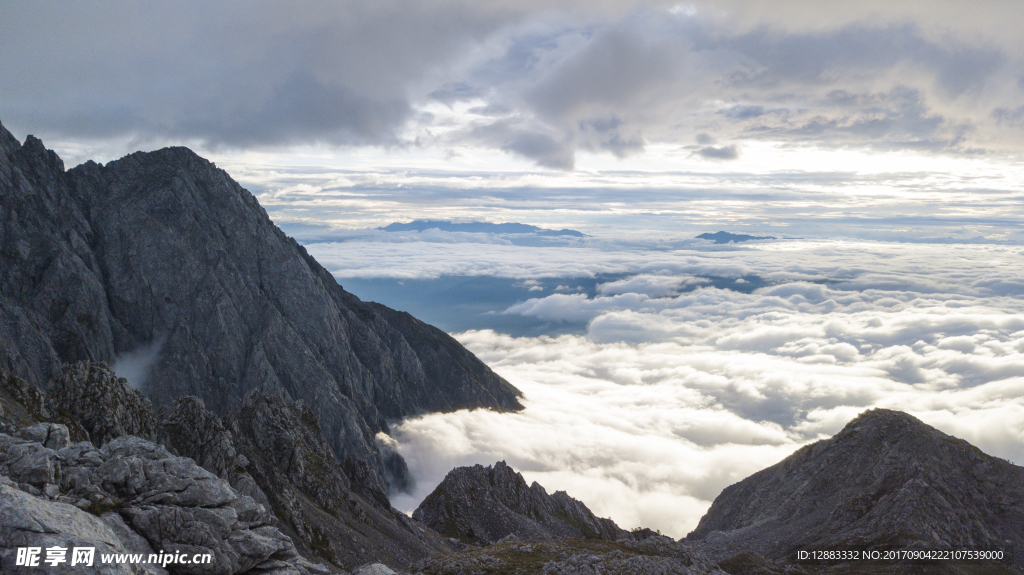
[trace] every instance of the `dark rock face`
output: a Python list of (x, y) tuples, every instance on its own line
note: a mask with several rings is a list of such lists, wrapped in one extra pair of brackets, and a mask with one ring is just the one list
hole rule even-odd
[(159, 406), (189, 394), (202, 398), (206, 407), (222, 417), (240, 408), (245, 396), (254, 390), (308, 403), (327, 440), (345, 469), (364, 469), (365, 488), (382, 492), (386, 479), (385, 466), (374, 444), (375, 433), (387, 430), (386, 420), (421, 412), (466, 408), (519, 409), (518, 391), (486, 367), (449, 336), (402, 313), (362, 301), (342, 289), (331, 275), (271, 222), (255, 198), (214, 165), (182, 147), (133, 154), (104, 166), (89, 162), (65, 172), (60, 158), (31, 135), (22, 146), (0, 125), (0, 295), (0, 366), (41, 388), (59, 375), (62, 362), (106, 362), (155, 342), (160, 345), (142, 391)]
[(1024, 468), (985, 454), (967, 442), (945, 434), (904, 413), (879, 409), (862, 413), (833, 438), (808, 445), (777, 464), (725, 489), (686, 540), (698, 543), (714, 557), (722, 559), (746, 550), (774, 559), (791, 558), (798, 549), (885, 548), (1002, 548), (1012, 552), (1017, 570), (1024, 566)]
[(169, 406), (160, 424), (160, 434), (161, 442), (176, 454), (188, 457), (204, 468), (224, 479), (230, 479), (238, 470), (247, 467), (249, 461), (237, 453), (233, 443), (232, 434), (227, 429), (220, 418), (206, 409), (202, 400), (194, 396), (187, 396), (176, 400)]
[(609, 519), (598, 518), (583, 504), (561, 491), (548, 495), (544, 488), (535, 482), (528, 487), (523, 477), (503, 462), (499, 462), (492, 466), (459, 467), (451, 471), (414, 513), (413, 517), (441, 534), (470, 543), (480, 542), (493, 543), (510, 535), (539, 538), (568, 537), (613, 540), (633, 537)]
[[(159, 441), (174, 454), (190, 458), (205, 469), (225, 480), (241, 494), (250, 496), (258, 503), (272, 509), (271, 502), (249, 472), (250, 461), (235, 449), (232, 433), (226, 427), (220, 418), (208, 410), (198, 397), (187, 396), (178, 399), (168, 408), (160, 423)], [(261, 459), (266, 454), (260, 454)]]
[(87, 431), (91, 442), (98, 447), (115, 438), (125, 435), (131, 435), (155, 441), (157, 431), (157, 419), (147, 398), (129, 386), (126, 380), (118, 377), (103, 364), (95, 364), (83, 361), (63, 366), (60, 377), (51, 384), (47, 394), (54, 404), (74, 415)]
[(452, 551), (452, 544), (391, 508), (382, 491), (363, 487), (366, 481), (349, 481), (364, 477), (368, 469), (344, 469), (327, 444), (312, 409), (303, 402), (292, 403), (275, 396), (254, 392), (247, 396), (241, 409), (230, 417), (229, 425), (239, 453), (249, 460), (249, 469), (266, 494), (285, 531), (291, 534), (303, 552), (345, 568), (381, 561), (399, 568), (428, 555)]
[(72, 441), (89, 441), (89, 435), (79, 420), (65, 409), (55, 404), (45, 393), (13, 374), (0, 369), (0, 433), (14, 434), (17, 430), (37, 423), (48, 422), (59, 423), (67, 427)]

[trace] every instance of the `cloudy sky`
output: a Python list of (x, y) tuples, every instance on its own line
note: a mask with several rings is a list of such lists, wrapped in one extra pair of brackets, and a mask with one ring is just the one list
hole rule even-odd
[[(185, 144), (215, 161), (256, 195), (272, 217), (357, 295), (408, 310), (448, 330), (527, 394), (527, 411), (513, 415), (466, 412), (395, 422), (395, 437), (420, 482), (416, 493), (394, 499), (407, 511), (454, 465), (504, 460), (550, 489), (564, 489), (627, 527), (642, 525), (684, 536), (723, 487), (838, 429), (859, 411), (876, 405), (904, 409), (999, 456), (1024, 464), (1024, 166), (1024, 4), (1014, 1), (706, 2), (383, 0), (376, 2), (7, 2), (0, 5), (0, 122), (20, 139), (32, 133), (59, 152), (69, 167), (90, 158), (106, 162), (133, 151)], [(510, 222), (581, 231), (582, 238), (432, 231), (388, 233), (376, 227), (416, 219)], [(694, 236), (722, 230), (777, 239), (717, 246)]]

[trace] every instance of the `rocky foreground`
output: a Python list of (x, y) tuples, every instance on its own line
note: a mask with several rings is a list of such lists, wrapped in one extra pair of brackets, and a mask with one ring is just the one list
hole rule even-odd
[[(358, 491), (324, 439), (308, 406), (253, 392), (238, 412), (223, 420), (203, 407), (201, 399), (187, 396), (156, 412), (145, 398), (100, 364), (68, 364), (47, 395), (10, 374), (0, 378), (0, 570), (8, 573), (14, 548), (28, 545), (95, 546), (99, 552), (163, 552), (211, 553), (211, 565), (171, 565), (168, 572), (217, 574), (256, 573), (307, 574), (351, 571), (358, 575), (421, 574), (666, 574), (793, 575), (873, 573), (1020, 574), (1024, 522), (1024, 469), (986, 454), (903, 413), (881, 410), (866, 411), (833, 438), (807, 446), (785, 460), (724, 490), (692, 534), (677, 542), (644, 529), (627, 532), (561, 491), (550, 495), (503, 463), (454, 469), (410, 518), (379, 506)], [(1003, 549), (1005, 562), (832, 561), (815, 563), (797, 560), (796, 551), (819, 549), (890, 550), (892, 549)], [(146, 565), (108, 567), (101, 572), (161, 573), (163, 568)]]
[[(213, 555), (210, 564), (177, 566), (177, 573), (237, 573), (251, 570), (274, 574), (330, 573), (329, 568), (303, 560), (290, 539), (273, 526), (274, 518), (266, 507), (232, 489), (229, 484), (195, 464), (191, 459), (174, 456), (161, 446), (134, 436), (121, 436), (98, 448), (86, 441), (72, 443), (67, 426), (42, 423), (19, 430), (14, 436), (0, 433), (0, 556), (5, 566), (14, 566), (16, 547), (95, 546), (98, 553), (154, 553), (154, 545), (163, 552)], [(161, 567), (150, 565), (133, 569), (156, 573), (167, 572)], [(108, 566), (108, 572), (132, 572), (132, 566)]]
[[(143, 552), (137, 549), (213, 554), (217, 561), (201, 568), (169, 567), (173, 572), (230, 574), (244, 572), (340, 572), (381, 561), (400, 568), (428, 555), (453, 551), (456, 545), (399, 512), (381, 505), (352, 482), (325, 440), (312, 411), (305, 404), (257, 392), (250, 392), (239, 411), (224, 420), (206, 409), (198, 397), (184, 397), (156, 412), (147, 399), (101, 364), (79, 363), (66, 366), (45, 394), (14, 375), (0, 373), (0, 474), (8, 488), (0, 510), (0, 549), (10, 550), (41, 540), (91, 542), (111, 552)], [(116, 524), (114, 540), (94, 519)], [(0, 571), (14, 564), (3, 560)]]
[(434, 557), (418, 562), (409, 569), (408, 573), (419, 575), (441, 575), (462, 573), (524, 575), (540, 574), (567, 575), (728, 575), (697, 549), (666, 537), (654, 535), (641, 540), (625, 539), (615, 542), (596, 539), (556, 538), (520, 540), (513, 536), (502, 542), (481, 548), (474, 548), (454, 554)]

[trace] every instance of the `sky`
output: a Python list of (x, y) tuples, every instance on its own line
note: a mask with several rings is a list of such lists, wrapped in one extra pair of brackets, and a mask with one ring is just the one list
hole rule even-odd
[[(505, 461), (551, 491), (562, 488), (625, 527), (648, 526), (678, 537), (692, 529), (720, 489), (833, 432), (870, 406), (901, 409), (1017, 464), (1024, 463), (1024, 166), (1024, 4), (1015, 1), (701, 2), (383, 0), (376, 2), (8, 2), (0, 5), (0, 122), (20, 139), (36, 134), (71, 167), (88, 159), (108, 162), (134, 151), (184, 144), (213, 161), (255, 194), (270, 216), (356, 295), (407, 310), (445, 329), (526, 394), (523, 413), (457, 412), (393, 422), (393, 439), (419, 482), (414, 493), (395, 495), (394, 505), (409, 512), (453, 465)], [(442, 231), (386, 232), (376, 228), (417, 219), (522, 223), (583, 232), (584, 238)], [(721, 230), (775, 238), (719, 246), (694, 236)]]

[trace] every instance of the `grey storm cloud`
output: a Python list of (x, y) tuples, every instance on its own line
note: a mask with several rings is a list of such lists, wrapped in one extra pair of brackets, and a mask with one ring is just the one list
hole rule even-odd
[(142, 4), (103, 2), (75, 5), (51, 2), (13, 3), (0, 7), (0, 112), (6, 125), (67, 137), (96, 138), (131, 135), (142, 139), (192, 139), (238, 147), (318, 142), (388, 144), (412, 114), (409, 86), (424, 79), (439, 65), (513, 20), (515, 16), (498, 9), (466, 9), (459, 1), (414, 3), (342, 3), (309, 1), (285, 4), (266, 2), (157, 2)]
[[(547, 168), (572, 169), (576, 151), (606, 152), (621, 158), (641, 151), (650, 142), (680, 143), (703, 133), (737, 141), (748, 139), (946, 151), (1020, 148), (1019, 100), (1024, 97), (1019, 37), (1001, 25), (1000, 6), (982, 6), (967, 20), (948, 3), (821, 10), (779, 0), (774, 11), (757, 4), (716, 0), (681, 9), (669, 3), (608, 0), (597, 4), (565, 0), (552, 6), (538, 2), (473, 3), (460, 1), (344, 3), (311, 1), (296, 3), (97, 3), (70, 5), (48, 2), (6, 3), (0, 9), (0, 116), (8, 127), (49, 137), (87, 139), (131, 138), (133, 142), (180, 142), (243, 148), (318, 143), (337, 145), (484, 146), (528, 158)], [(468, 102), (473, 115), (459, 128), (438, 136), (426, 107), (434, 102), (453, 107)], [(725, 153), (730, 149), (704, 145), (700, 155)]]
[[(591, 32), (585, 42), (554, 42), (545, 37), (532, 53), (534, 61), (545, 61), (535, 53), (544, 52), (553, 63), (547, 69), (496, 65), (523, 74), (504, 78), (496, 92), (517, 110), (530, 112), (541, 121), (581, 137), (584, 127), (614, 113), (617, 132), (629, 131), (630, 148), (615, 148), (619, 137), (588, 144), (577, 140), (578, 149), (603, 149), (619, 155), (641, 150), (646, 139), (662, 141), (674, 137), (669, 128), (697, 115), (693, 128), (710, 128), (742, 137), (845, 145), (851, 142), (885, 148), (954, 149), (976, 126), (970, 110), (959, 110), (956, 100), (978, 91), (1007, 66), (1007, 57), (995, 48), (929, 40), (913, 25), (872, 28), (857, 24), (824, 32), (780, 34), (763, 28), (735, 36), (722, 33), (712, 22), (648, 10)], [(733, 103), (706, 115), (700, 112), (708, 100), (749, 100), (752, 94), (765, 103)], [(729, 148), (704, 148), (700, 156), (724, 158)], [(519, 59), (524, 51), (517, 43), (509, 57)], [(934, 100), (957, 105), (936, 107)], [(492, 59), (485, 64), (488, 70), (496, 66)]]
[(765, 109), (763, 106), (741, 105), (736, 105), (720, 110), (717, 112), (731, 118), (744, 119), (749, 118), (753, 118), (761, 116), (765, 113)]
[(460, 137), (478, 143), (532, 159), (539, 165), (555, 169), (568, 170), (574, 168), (574, 159), (573, 148), (569, 142), (559, 138), (541, 127), (530, 126), (508, 119), (500, 119), (492, 123), (477, 127)]
[(739, 156), (738, 148), (734, 145), (720, 147), (708, 146), (700, 148), (697, 152), (698, 155), (706, 159), (725, 160), (730, 160), (737, 159)]

